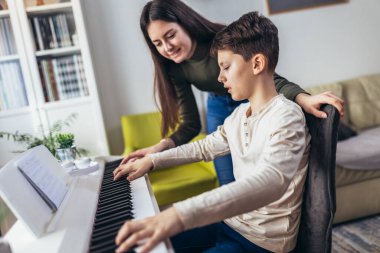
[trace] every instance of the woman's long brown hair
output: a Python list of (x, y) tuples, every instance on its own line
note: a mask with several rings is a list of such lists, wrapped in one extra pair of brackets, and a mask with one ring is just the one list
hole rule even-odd
[(161, 130), (162, 136), (166, 136), (170, 130), (174, 130), (180, 121), (178, 98), (172, 81), (169, 75), (169, 69), (172, 64), (177, 64), (163, 57), (158, 51), (150, 39), (147, 30), (151, 21), (160, 20), (167, 22), (174, 22), (178, 24), (187, 31), (191, 39), (199, 44), (209, 44), (212, 40), (217, 32), (225, 26), (223, 25), (211, 22), (203, 17), (191, 8), (179, 0), (155, 0), (148, 2), (144, 7), (140, 19), (140, 27), (151, 53), (155, 69), (154, 84), (154, 93), (157, 106), (157, 97), (159, 101), (159, 107), (162, 114), (162, 121)]

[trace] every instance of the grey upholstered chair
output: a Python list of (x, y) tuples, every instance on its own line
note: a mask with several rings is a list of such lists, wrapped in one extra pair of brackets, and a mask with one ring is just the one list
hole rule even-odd
[(328, 114), (328, 119), (319, 119), (306, 113), (306, 118), (311, 136), (311, 148), (309, 158), (309, 167), (305, 185), (305, 189), (301, 216), (301, 220), (296, 249), (292, 252), (303, 253), (327, 253), (331, 252), (333, 220), (336, 208), (335, 187), (335, 163), (339, 114), (337, 110), (331, 105), (324, 105), (321, 109)]

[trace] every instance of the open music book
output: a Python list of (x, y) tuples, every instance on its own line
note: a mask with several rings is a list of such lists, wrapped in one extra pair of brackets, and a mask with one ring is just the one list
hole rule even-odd
[(64, 180), (59, 177), (60, 176), (55, 175), (53, 170), (45, 164), (41, 159), (41, 157), (36, 155), (34, 151), (25, 156), (17, 164), (18, 168), (21, 173), (32, 186), (50, 208), (55, 212), (61, 204), (68, 190)]
[(51, 226), (53, 222), (60, 213), (60, 209), (63, 209), (64, 201), (69, 193), (72, 182), (70, 178), (55, 158), (46, 147), (41, 145), (37, 147), (30, 149), (6, 164), (0, 171), (0, 195), (8, 206), (18, 219), (25, 223), (35, 236), (39, 236), (48, 230), (52, 230)]

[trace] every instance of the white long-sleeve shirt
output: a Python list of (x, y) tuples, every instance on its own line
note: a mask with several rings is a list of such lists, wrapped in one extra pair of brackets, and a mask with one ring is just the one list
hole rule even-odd
[(303, 113), (300, 107), (282, 95), (277, 95), (256, 113), (247, 118), (246, 114), (250, 107), (249, 103), (240, 105), (225, 121), (216, 131), (200, 141), (187, 144), (159, 153), (149, 155), (153, 161), (155, 169), (203, 160), (209, 161), (219, 156), (231, 153), (233, 164), (233, 170), (236, 181), (213, 190), (174, 204), (186, 229), (195, 228), (223, 220), (229, 226), (253, 243), (268, 250), (275, 252), (287, 252), (295, 248), (300, 219), (302, 196), (306, 174), (308, 159), (310, 138)]

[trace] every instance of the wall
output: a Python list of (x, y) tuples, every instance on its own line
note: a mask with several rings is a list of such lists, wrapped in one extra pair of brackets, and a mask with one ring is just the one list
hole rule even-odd
[[(380, 21), (380, 0), (349, 0), (348, 3), (285, 13), (269, 16), (279, 29), (280, 33), (280, 58), (277, 72), (304, 87), (358, 76), (366, 74), (380, 72), (380, 29), (376, 28)], [(84, 9), (95, 68), (110, 147), (113, 154), (121, 154), (123, 146), (120, 125), (120, 115), (129, 114), (146, 112), (156, 110), (153, 98), (153, 69), (148, 50), (139, 28), (139, 16), (142, 8), (146, 1), (136, 0), (84, 0)], [(187, 0), (185, 2), (211, 20), (225, 23), (229, 23), (248, 11), (257, 10), (267, 15), (265, 0), (239, 0), (235, 1), (225, 0)], [(197, 93), (198, 100), (203, 101), (204, 97)]]

